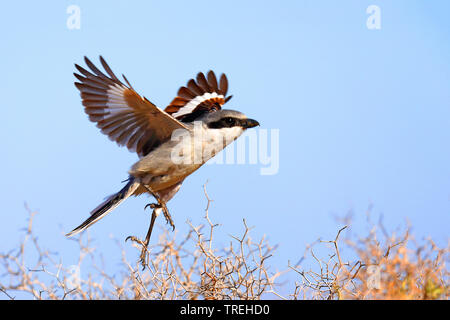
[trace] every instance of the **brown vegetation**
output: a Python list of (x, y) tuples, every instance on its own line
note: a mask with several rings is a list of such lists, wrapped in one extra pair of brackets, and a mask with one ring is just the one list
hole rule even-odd
[[(122, 247), (122, 268), (118, 274), (110, 275), (96, 264), (97, 259), (89, 239), (81, 237), (78, 241), (80, 248), (78, 267), (89, 257), (93, 267), (91, 273), (78, 279), (73, 269), (63, 267), (57, 260), (57, 255), (41, 248), (32, 230), (35, 213), (31, 212), (24, 238), (16, 250), (0, 254), (0, 293), (4, 298), (65, 299), (445, 299), (449, 298), (448, 271), (446, 267), (449, 257), (449, 246), (441, 249), (430, 239), (418, 245), (406, 229), (401, 237), (387, 233), (380, 224), (374, 225), (369, 235), (362, 237), (345, 237), (348, 227), (341, 228), (334, 239), (329, 241), (317, 241), (306, 248), (304, 257), (295, 265), (288, 264), (282, 271), (271, 270), (270, 262), (275, 250), (264, 238), (258, 241), (252, 240), (247, 222), (243, 221), (244, 233), (239, 237), (231, 237), (229, 247), (217, 249), (213, 240), (218, 226), (211, 221), (208, 213), (210, 202), (208, 197), (204, 226), (190, 226), (190, 231), (180, 240), (171, 232), (162, 233), (156, 244), (148, 248), (148, 262), (144, 271), (138, 261), (131, 264), (126, 257), (126, 251)], [(315, 253), (317, 246), (327, 246), (329, 252), (326, 258), (320, 258)], [(301, 263), (308, 257), (316, 261), (307, 272), (300, 268)], [(295, 284), (279, 281), (286, 273), (298, 279)], [(342, 246), (356, 257), (351, 261), (344, 259), (341, 253)], [(290, 294), (284, 295), (278, 293), (282, 286), (290, 288)], [(27, 259), (35, 255), (36, 262), (32, 265)], [(135, 249), (141, 249), (135, 242)]]

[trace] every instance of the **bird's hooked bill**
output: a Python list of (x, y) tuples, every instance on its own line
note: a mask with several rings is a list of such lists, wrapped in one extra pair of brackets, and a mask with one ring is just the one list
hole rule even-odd
[(253, 119), (245, 119), (243, 122), (243, 127), (246, 128), (252, 128), (260, 125), (259, 122)]

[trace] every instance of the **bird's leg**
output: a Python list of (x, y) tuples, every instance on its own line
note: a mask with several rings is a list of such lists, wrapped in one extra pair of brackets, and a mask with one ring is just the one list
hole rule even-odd
[(167, 223), (169, 223), (173, 229), (174, 231), (175, 227), (175, 226), (170, 214), (167, 208), (165, 203), (158, 194), (154, 192), (151, 188), (146, 185), (144, 185), (144, 186), (151, 195), (157, 200), (158, 204), (149, 204), (144, 207), (146, 208), (149, 206), (153, 208), (161, 208), (163, 212)]
[(149, 228), (144, 242), (141, 240), (133, 236), (128, 236), (125, 241), (130, 240), (134, 242), (137, 242), (142, 247), (141, 249), (140, 260), (139, 260), (144, 270), (146, 266), (146, 255), (151, 235), (155, 220), (159, 213), (159, 208), (152, 206), (153, 204), (150, 206), (154, 209), (152, 214)]
[(152, 208), (153, 210), (152, 214), (149, 228), (146, 237), (144, 241), (141, 240), (136, 237), (132, 236), (127, 237), (125, 241), (130, 240), (137, 243), (142, 246), (140, 257), (140, 262), (145, 270), (146, 264), (147, 250), (155, 221), (161, 210), (163, 212), (166, 219), (166, 222), (170, 224), (174, 231), (175, 227), (165, 203), (157, 193), (153, 191), (149, 186), (143, 185), (146, 190), (156, 199), (158, 203), (150, 203), (145, 206), (144, 211), (148, 207)]

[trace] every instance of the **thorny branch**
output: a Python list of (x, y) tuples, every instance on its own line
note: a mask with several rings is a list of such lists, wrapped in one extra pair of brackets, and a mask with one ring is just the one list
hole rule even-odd
[[(449, 246), (440, 248), (430, 239), (420, 245), (413, 240), (408, 228), (401, 237), (389, 233), (380, 220), (377, 225), (373, 225), (368, 236), (357, 238), (349, 236), (350, 220), (346, 220), (347, 225), (339, 230), (333, 240), (318, 240), (306, 246), (302, 256), (294, 266), (289, 263), (284, 271), (273, 271), (270, 262), (276, 248), (270, 245), (264, 236), (257, 242), (250, 237), (251, 229), (243, 218), (243, 231), (241, 236), (232, 236), (228, 246), (224, 248), (215, 246), (213, 240), (220, 227), (212, 221), (209, 212), (213, 201), (208, 195), (205, 184), (203, 189), (207, 202), (205, 210), (205, 225), (195, 226), (188, 222), (189, 230), (181, 239), (177, 239), (178, 233), (163, 232), (155, 244), (147, 248), (148, 260), (145, 271), (141, 270), (139, 262), (130, 263), (127, 256), (130, 252), (123, 248), (121, 242), (115, 241), (121, 253), (122, 266), (115, 275), (108, 274), (88, 235), (75, 239), (79, 247), (79, 257), (75, 267), (89, 270), (76, 280), (71, 269), (65, 266), (58, 254), (42, 249), (33, 231), (33, 222), (37, 213), (26, 207), (29, 217), (23, 238), (17, 248), (0, 254), (0, 295), (7, 299), (31, 298), (36, 299), (262, 299), (266, 298), (289, 299), (449, 299), (449, 272), (447, 268), (450, 253)], [(332, 250), (325, 258), (321, 257), (318, 245), (331, 244)], [(292, 281), (282, 288), (279, 282), (282, 276), (292, 279), (299, 279), (292, 290)], [(343, 246), (351, 251), (352, 259), (340, 252)], [(309, 271), (300, 268), (307, 262), (312, 262)], [(369, 269), (374, 266), (379, 274), (372, 274)], [(132, 244), (139, 250), (139, 246)]]

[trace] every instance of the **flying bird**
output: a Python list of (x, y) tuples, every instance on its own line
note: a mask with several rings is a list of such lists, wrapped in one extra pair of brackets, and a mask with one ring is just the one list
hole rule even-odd
[[(205, 75), (201, 72), (197, 74), (196, 79), (190, 79), (187, 84), (179, 89), (177, 95), (163, 111), (146, 98), (139, 95), (133, 88), (126, 77), (122, 75), (124, 83), (115, 75), (104, 59), (100, 55), (100, 62), (105, 72), (99, 69), (85, 56), (85, 62), (90, 71), (76, 64), (77, 73), (73, 73), (78, 81), (74, 83), (81, 95), (82, 103), (90, 121), (95, 122), (100, 130), (119, 145), (124, 146), (139, 156), (139, 160), (131, 167), (125, 186), (118, 192), (108, 197), (94, 209), (85, 221), (66, 236), (72, 236), (84, 230), (102, 218), (129, 197), (148, 193), (156, 199), (157, 203), (149, 204), (153, 211), (147, 235), (143, 242), (134, 237), (128, 237), (143, 244), (141, 259), (144, 260), (144, 251), (149, 243), (155, 219), (162, 212), (170, 226), (175, 227), (166, 204), (179, 190), (185, 178), (191, 174), (212, 157), (241, 135), (245, 130), (260, 125), (257, 121), (246, 117), (243, 113), (237, 111), (222, 109), (222, 106), (230, 100), (232, 96), (228, 96), (228, 79), (223, 73), (218, 80), (214, 72), (210, 71)], [(180, 132), (193, 139), (174, 139), (174, 132)], [(183, 161), (174, 161), (174, 156), (183, 156)]]

